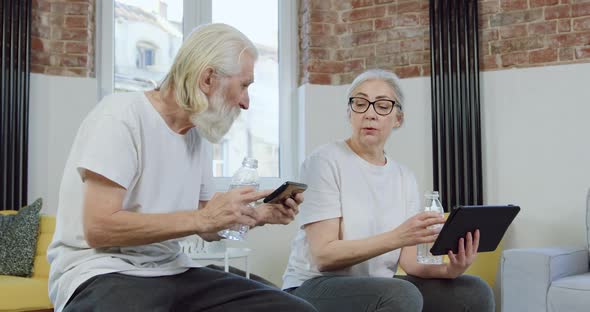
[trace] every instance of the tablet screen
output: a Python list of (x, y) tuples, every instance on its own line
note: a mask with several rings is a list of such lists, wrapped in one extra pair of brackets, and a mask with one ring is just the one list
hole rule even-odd
[(474, 205), (470, 206), (459, 206), (452, 210), (433, 246), (430, 251), (434, 255), (440, 255), (447, 254), (448, 250), (452, 250), (454, 254), (458, 252), (458, 245), (460, 237), (465, 237), (468, 232), (473, 232), (478, 228), (480, 231), (480, 239), (478, 252), (485, 252), (495, 250), (503, 237), (507, 229), (520, 210), (520, 206), (510, 205)]

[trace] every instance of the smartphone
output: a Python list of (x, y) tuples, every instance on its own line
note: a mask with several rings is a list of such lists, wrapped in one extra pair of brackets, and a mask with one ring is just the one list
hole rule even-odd
[(284, 183), (269, 195), (263, 199), (263, 203), (276, 203), (281, 202), (289, 197), (293, 197), (298, 193), (302, 193), (307, 189), (307, 185), (302, 183), (288, 181)]

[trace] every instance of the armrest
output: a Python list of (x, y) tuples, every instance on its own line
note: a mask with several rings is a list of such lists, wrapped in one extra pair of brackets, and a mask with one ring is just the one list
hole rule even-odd
[(510, 249), (503, 252), (501, 264), (501, 291), (502, 311), (508, 312), (515, 311), (547, 311), (546, 300), (548, 290), (553, 280), (568, 276), (588, 272), (589, 264), (589, 254), (587, 249), (562, 247), (544, 248)]

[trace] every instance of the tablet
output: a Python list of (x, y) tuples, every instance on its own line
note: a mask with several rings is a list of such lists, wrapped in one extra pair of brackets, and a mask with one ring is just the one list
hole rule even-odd
[(476, 229), (480, 229), (480, 238), (478, 252), (483, 252), (494, 251), (503, 237), (507, 229), (520, 210), (520, 206), (510, 205), (473, 205), (471, 206), (459, 206), (452, 210), (430, 251), (434, 255), (445, 255), (450, 249), (454, 253), (458, 253), (458, 243), (460, 238), (465, 236), (469, 231), (473, 233)]

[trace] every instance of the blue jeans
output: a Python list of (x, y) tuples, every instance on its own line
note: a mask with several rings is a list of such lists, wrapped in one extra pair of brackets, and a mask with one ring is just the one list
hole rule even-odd
[(298, 288), (287, 290), (292, 294), (306, 300), (321, 312), (364, 311), (384, 312), (389, 311), (462, 311), (491, 312), (495, 310), (495, 305), (492, 290), (484, 281), (474, 276), (464, 275), (454, 279), (423, 279), (411, 276), (397, 276), (393, 278), (360, 277), (344, 276), (334, 276), (318, 277), (307, 281)]

